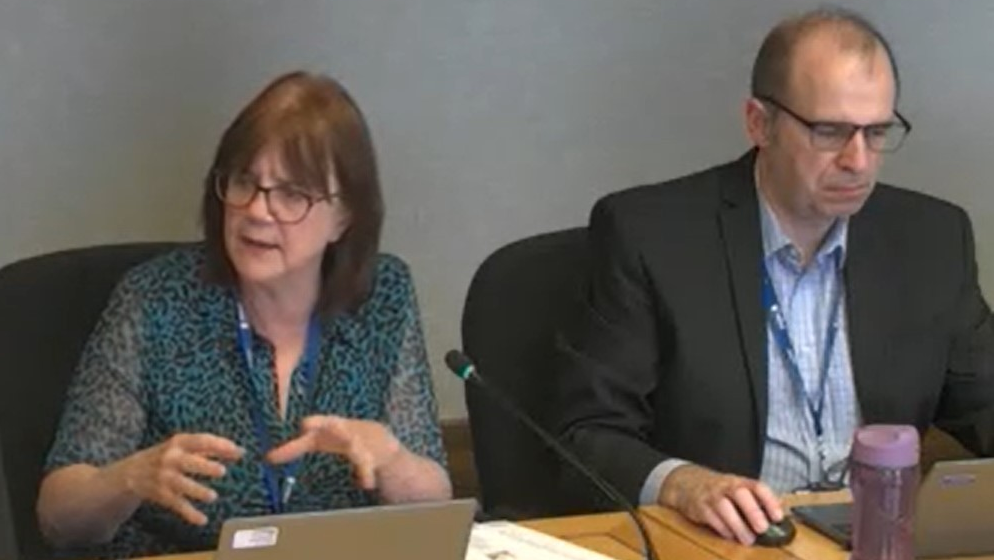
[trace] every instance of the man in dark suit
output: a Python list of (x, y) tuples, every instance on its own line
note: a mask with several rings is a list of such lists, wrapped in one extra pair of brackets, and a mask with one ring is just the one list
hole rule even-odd
[(563, 438), (634, 501), (666, 504), (724, 536), (747, 544), (784, 514), (776, 495), (802, 488), (824, 488), (844, 484), (844, 468), (854, 429), (863, 424), (890, 423), (943, 427), (976, 453), (994, 452), (994, 321), (979, 289), (970, 221), (960, 208), (929, 196), (875, 183), (884, 154), (899, 147), (912, 126), (895, 110), (900, 86), (890, 46), (873, 26), (852, 11), (821, 10), (782, 22), (767, 36), (754, 64), (751, 96), (744, 105), (746, 129), (755, 148), (737, 161), (662, 184), (636, 188), (604, 197), (593, 209), (589, 230), (592, 264), (581, 320), (564, 331), (561, 348), (564, 365), (558, 423)]

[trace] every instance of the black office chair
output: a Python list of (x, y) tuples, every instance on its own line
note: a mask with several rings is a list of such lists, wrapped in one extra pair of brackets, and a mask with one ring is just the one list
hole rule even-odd
[(0, 483), (6, 488), (7, 501), (0, 489), (0, 524), (7, 520), (7, 527), (0, 526), (0, 537), (11, 535), (16, 544), (8, 543), (15, 556), (2, 556), (24, 560), (48, 560), (54, 556), (45, 545), (37, 526), (35, 507), (44, 458), (52, 440), (68, 383), (72, 376), (84, 345), (119, 279), (131, 267), (177, 245), (173, 243), (136, 243), (68, 250), (18, 261), (0, 269), (0, 365), (3, 369), (0, 380), (0, 441), (3, 447)]
[(14, 527), (3, 467), (3, 461), (2, 442), (0, 442), (0, 559), (13, 560), (18, 556), (14, 534)]
[[(505, 246), (488, 257), (476, 272), (469, 289), (462, 319), (463, 349), (490, 384), (498, 386), (542, 425), (549, 427), (547, 418), (554, 380), (556, 330), (573, 314), (580, 280), (584, 277), (587, 260), (585, 228), (577, 228), (530, 237)], [(477, 388), (467, 384), (466, 397), (484, 511), (491, 516), (514, 519), (564, 514), (564, 502), (556, 497), (560, 460), (535, 436)]]

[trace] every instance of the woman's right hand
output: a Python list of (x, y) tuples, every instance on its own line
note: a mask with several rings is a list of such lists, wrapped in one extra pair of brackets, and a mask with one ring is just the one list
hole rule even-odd
[(244, 454), (244, 450), (229, 439), (210, 434), (202, 433), (197, 434), (178, 434), (155, 446), (139, 451), (115, 465), (128, 492), (142, 500), (152, 502), (171, 510), (188, 522), (195, 525), (205, 525), (208, 521), (206, 516), (193, 505), (192, 501), (210, 503), (218, 498), (214, 490), (194, 480), (191, 474), (216, 479), (225, 475), (226, 468), (222, 461), (231, 462), (239, 460)]

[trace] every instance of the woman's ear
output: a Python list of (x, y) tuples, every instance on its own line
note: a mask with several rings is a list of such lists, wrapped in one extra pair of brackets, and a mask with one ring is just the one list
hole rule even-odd
[(333, 244), (340, 240), (348, 230), (351, 225), (352, 219), (352, 213), (349, 208), (344, 205), (340, 199), (333, 202), (334, 206), (332, 210), (332, 226), (329, 230), (328, 244)]

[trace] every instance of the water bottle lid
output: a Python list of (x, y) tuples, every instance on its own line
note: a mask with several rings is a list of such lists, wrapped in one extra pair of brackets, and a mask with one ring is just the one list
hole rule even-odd
[(858, 429), (855, 435), (852, 450), (852, 459), (863, 464), (877, 467), (894, 468), (898, 469), (916, 465), (919, 460), (919, 435), (916, 427), (904, 425), (870, 425)]

